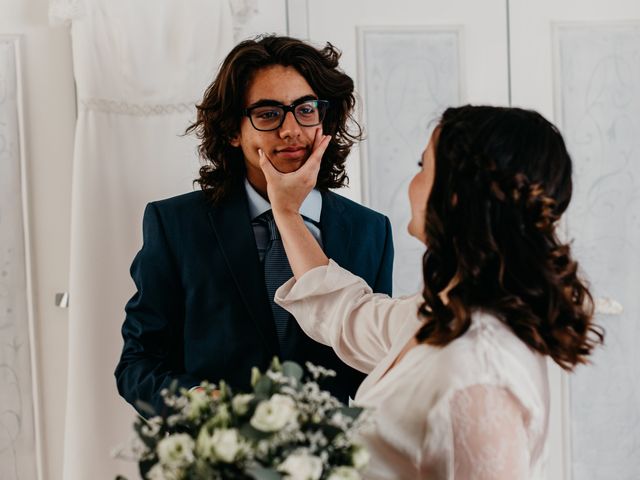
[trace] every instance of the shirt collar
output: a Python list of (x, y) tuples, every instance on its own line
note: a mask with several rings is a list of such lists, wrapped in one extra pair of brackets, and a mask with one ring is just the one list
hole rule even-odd
[[(258, 193), (245, 177), (245, 188), (248, 200), (250, 216), (252, 221), (267, 211), (271, 209), (271, 204)], [(305, 199), (300, 208), (301, 215), (319, 224), (322, 208), (322, 194), (314, 188)]]

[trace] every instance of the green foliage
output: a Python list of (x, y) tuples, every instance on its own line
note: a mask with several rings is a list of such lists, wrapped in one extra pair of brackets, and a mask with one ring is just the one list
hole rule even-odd
[[(161, 416), (156, 416), (152, 406), (139, 401), (139, 409), (152, 417), (148, 421), (141, 417), (134, 425), (139, 447), (139, 465), (144, 478), (153, 469), (169, 472), (169, 477), (184, 480), (282, 480), (284, 476), (281, 470), (291, 455), (299, 455), (287, 465), (298, 465), (300, 455), (307, 455), (312, 461), (322, 463), (322, 480), (328, 478), (330, 471), (339, 466), (353, 466), (353, 453), (355, 449), (352, 432), (356, 428), (363, 409), (358, 407), (347, 407), (319, 388), (317, 381), (334, 372), (307, 363), (311, 376), (307, 376), (300, 365), (289, 361), (281, 362), (275, 357), (266, 373), (252, 368), (251, 378), (252, 392), (235, 394), (224, 380), (215, 385), (204, 381), (200, 390), (187, 391), (174, 381), (163, 395), (167, 407)], [(115, 480), (126, 480), (123, 476)]]

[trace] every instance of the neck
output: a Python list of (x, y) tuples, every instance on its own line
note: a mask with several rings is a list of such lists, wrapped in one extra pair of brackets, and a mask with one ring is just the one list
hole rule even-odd
[(251, 185), (265, 200), (269, 201), (267, 191), (267, 181), (262, 172), (256, 172), (251, 169), (247, 169), (247, 173), (246, 175), (247, 179)]

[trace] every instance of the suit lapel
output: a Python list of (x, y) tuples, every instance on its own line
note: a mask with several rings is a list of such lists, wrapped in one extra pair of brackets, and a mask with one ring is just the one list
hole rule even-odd
[(344, 268), (350, 269), (350, 264), (348, 254), (352, 237), (352, 228), (349, 213), (342, 203), (338, 201), (339, 199), (337, 195), (331, 192), (322, 192), (322, 198), (323, 202), (322, 207), (320, 223), (322, 232), (323, 246), (326, 255)]
[(225, 260), (246, 307), (254, 321), (259, 332), (268, 346), (274, 353), (278, 351), (278, 343), (274, 324), (265, 286), (263, 267), (259, 260), (253, 229), (251, 223), (246, 195), (243, 187), (240, 183), (228, 197), (219, 204), (211, 207), (209, 214), (209, 220), (219, 244)]

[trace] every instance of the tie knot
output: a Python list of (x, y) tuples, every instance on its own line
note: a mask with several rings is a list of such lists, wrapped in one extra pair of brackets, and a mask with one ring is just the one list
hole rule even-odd
[(269, 233), (269, 241), (280, 240), (280, 235), (276, 225), (276, 223), (271, 210), (269, 210), (262, 214), (259, 218), (261, 222), (267, 226)]

